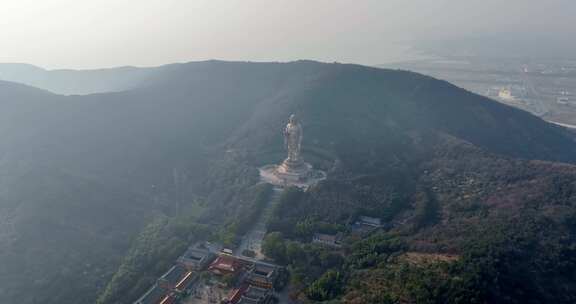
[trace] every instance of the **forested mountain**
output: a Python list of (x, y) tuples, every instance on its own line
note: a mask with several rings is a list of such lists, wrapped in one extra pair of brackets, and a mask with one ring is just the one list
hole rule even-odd
[[(450, 282), (430, 283), (447, 275), (457, 277), (488, 253), (469, 250), (471, 243), (492, 244), (497, 241), (481, 239), (486, 230), (503, 227), (509, 218), (518, 222), (517, 227), (544, 225), (547, 230), (501, 228), (494, 236), (531, 241), (535, 249), (551, 243), (559, 256), (570, 255), (574, 242), (574, 184), (576, 149), (573, 134), (527, 113), (470, 93), (442, 81), (414, 73), (357, 66), (303, 61), (288, 63), (250, 63), (209, 61), (163, 66), (127, 86), (116, 78), (102, 73), (95, 78), (127, 90), (81, 96), (65, 96), (14, 83), (0, 81), (0, 303), (92, 303), (99, 297), (103, 303), (130, 302), (120, 295), (124, 289), (133, 297), (150, 282), (143, 280), (137, 288), (122, 280), (135, 279), (121, 272), (128, 268), (151, 276), (162, 269), (160, 246), (168, 256), (176, 254), (162, 246), (178, 248), (207, 231), (217, 234), (231, 220), (249, 212), (257, 178), (256, 166), (282, 160), (281, 128), (290, 113), (296, 113), (303, 121), (305, 158), (330, 171), (329, 179), (305, 193), (285, 196), (284, 201), (295, 208), (279, 209), (269, 228), (282, 233), (290, 246), (308, 239), (316, 226), (345, 227), (352, 218), (365, 213), (383, 218), (388, 230), (365, 240), (351, 240), (344, 262), (316, 267), (312, 273), (301, 273), (299, 296), (309, 300), (345, 299), (356, 303), (416, 302), (421, 289), (435, 290), (430, 299), (448, 299), (477, 287), (471, 278), (464, 287)], [(550, 277), (567, 297), (554, 299), (567, 302), (576, 291), (571, 289), (575, 278), (556, 269), (535, 268), (540, 261), (553, 262), (560, 258), (540, 254), (522, 256), (524, 269), (543, 300), (556, 292), (555, 287), (542, 283)], [(456, 264), (402, 264), (402, 257), (417, 254), (463, 256)], [(320, 293), (327, 281), (343, 281), (339, 292)], [(428, 273), (429, 283), (416, 280), (412, 271)], [(387, 291), (386, 295), (365, 293), (373, 286)], [(492, 295), (477, 294), (478, 303), (490, 302)], [(495, 273), (517, 270), (490, 264)], [(284, 262), (301, 272), (294, 258), (286, 257)], [(401, 282), (412, 281), (415, 290), (408, 290)], [(362, 245), (375, 254), (363, 257)], [(509, 247), (498, 247), (507, 259)], [(519, 295), (510, 295), (510, 303), (523, 298)], [(297, 230), (306, 223), (311, 223), (310, 230)], [(187, 225), (175, 214), (186, 214)], [(491, 273), (474, 273), (483, 279)], [(505, 281), (513, 286), (523, 282)]]

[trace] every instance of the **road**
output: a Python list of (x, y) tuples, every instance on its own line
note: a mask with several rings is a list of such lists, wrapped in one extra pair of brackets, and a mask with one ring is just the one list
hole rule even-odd
[(572, 129), (576, 129), (576, 125), (568, 124), (566, 124), (558, 122), (548, 120), (548, 122), (554, 124), (565, 127), (566, 128)]
[(262, 241), (266, 234), (266, 225), (268, 220), (272, 214), (275, 204), (278, 199), (282, 193), (283, 189), (279, 187), (274, 187), (273, 192), (259, 218), (250, 231), (242, 238), (241, 243), (234, 253), (237, 255), (242, 255), (243, 250), (250, 250), (256, 253), (255, 259), (260, 260), (264, 259), (266, 257), (262, 254), (261, 249)]

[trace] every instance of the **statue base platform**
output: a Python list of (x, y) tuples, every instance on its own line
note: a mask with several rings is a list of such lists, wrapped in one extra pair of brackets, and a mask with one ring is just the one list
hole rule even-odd
[(322, 180), (326, 179), (326, 173), (319, 170), (314, 170), (310, 164), (301, 161), (299, 162), (293, 162), (286, 160), (280, 165), (269, 165), (259, 168), (261, 180), (279, 187), (286, 187), (293, 186), (306, 189)]

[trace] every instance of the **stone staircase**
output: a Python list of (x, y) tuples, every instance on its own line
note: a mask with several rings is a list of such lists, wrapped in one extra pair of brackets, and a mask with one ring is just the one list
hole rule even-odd
[(243, 237), (240, 245), (235, 253), (241, 255), (244, 250), (250, 250), (256, 253), (255, 259), (261, 260), (265, 258), (261, 251), (261, 247), (263, 239), (266, 234), (266, 225), (271, 216), (275, 206), (281, 194), (282, 194), (283, 188), (279, 187), (274, 187), (273, 192), (270, 197), (268, 202), (261, 214), (259, 218), (254, 224), (252, 229)]

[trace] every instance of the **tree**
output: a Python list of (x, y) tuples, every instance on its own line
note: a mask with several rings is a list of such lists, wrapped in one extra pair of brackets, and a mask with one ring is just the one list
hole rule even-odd
[(341, 293), (344, 281), (342, 276), (340, 272), (331, 270), (324, 274), (307, 289), (306, 293), (308, 297), (312, 300), (319, 301), (324, 301), (333, 299)]
[(306, 260), (306, 253), (297, 242), (286, 242), (286, 257), (290, 264), (294, 264), (295, 265), (300, 263)]
[(222, 279), (224, 283), (225, 283), (227, 287), (233, 287), (238, 281), (239, 275), (236, 273), (232, 273), (224, 275)]
[(269, 257), (274, 259), (277, 263), (285, 263), (287, 259), (286, 258), (286, 245), (282, 234), (278, 232), (272, 232), (265, 237), (262, 244), (262, 250), (265, 255)]

